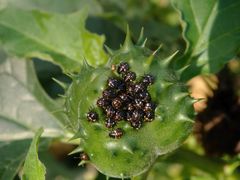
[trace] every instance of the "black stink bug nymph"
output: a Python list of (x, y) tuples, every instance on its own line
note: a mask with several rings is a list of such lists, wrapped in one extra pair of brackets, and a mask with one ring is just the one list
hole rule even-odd
[(131, 71), (128, 72), (123, 75), (124, 82), (125, 81), (126, 82), (130, 82), (135, 80), (136, 78), (136, 73), (135, 73)]
[(105, 125), (107, 128), (111, 128), (115, 126), (116, 125), (116, 121), (114, 119), (110, 118), (109, 118), (105, 121)]
[[(150, 122), (154, 119), (155, 115), (155, 110), (156, 106), (151, 100), (151, 96), (148, 90), (148, 86), (154, 83), (154, 77), (149, 74), (145, 74), (141, 79), (141, 80), (136, 82), (137, 77), (135, 72), (130, 71), (130, 65), (126, 62), (121, 62), (118, 66), (117, 64), (112, 66), (112, 71), (117, 70), (118, 75), (113, 72), (115, 75), (108, 77), (105, 88), (102, 92), (102, 96), (97, 100), (96, 104), (103, 114), (105, 120), (104, 123), (106, 128), (110, 129), (109, 136), (116, 139), (121, 138), (123, 134), (123, 130), (121, 128), (113, 129), (119, 122), (124, 120), (125, 122), (120, 123), (127, 123), (135, 129), (139, 129), (143, 126), (145, 122)], [(95, 122), (99, 119), (98, 115), (95, 111), (91, 111), (87, 113), (87, 117), (90, 122)]]
[(99, 118), (97, 113), (94, 111), (89, 111), (87, 114), (87, 119), (91, 122), (96, 122), (98, 119)]
[(129, 64), (125, 62), (121, 62), (118, 67), (117, 70), (117, 71), (119, 74), (126, 73), (130, 68)]
[(155, 116), (155, 115), (154, 111), (149, 111), (145, 113), (144, 119), (146, 122), (150, 122), (153, 121), (153, 120)]
[(156, 105), (155, 104), (151, 102), (147, 102), (144, 107), (144, 111), (146, 112), (150, 111), (154, 111), (156, 107)]
[(114, 114), (115, 116), (116, 111), (112, 106), (108, 106), (105, 110), (107, 117), (114, 117)]
[(114, 118), (116, 121), (120, 121), (124, 119), (126, 119), (126, 112), (124, 111), (119, 110), (121, 111), (117, 111), (114, 117)]
[(112, 138), (118, 139), (122, 137), (123, 133), (123, 130), (120, 128), (118, 128), (109, 132), (109, 136)]
[(118, 88), (119, 84), (120, 84), (119, 80), (113, 77), (110, 77), (107, 82), (107, 85), (111, 88), (115, 88), (113, 89)]
[(105, 89), (102, 93), (103, 98), (108, 99), (114, 98), (116, 96), (116, 92), (112, 89), (108, 88), (109, 89)]
[(114, 100), (113, 98), (112, 105), (115, 109), (120, 109), (120, 108), (122, 105), (122, 100), (119, 98), (115, 98)]
[(98, 102), (96, 103), (98, 107), (105, 108), (109, 105), (109, 102), (104, 98), (100, 98), (96, 101)]
[(148, 74), (144, 75), (144, 76), (142, 80), (142, 84), (143, 83), (148, 86), (153, 84), (154, 82), (154, 77), (152, 75)]
[(139, 130), (141, 127), (143, 123), (141, 122), (143, 121), (132, 121), (131, 124), (131, 126), (135, 129)]

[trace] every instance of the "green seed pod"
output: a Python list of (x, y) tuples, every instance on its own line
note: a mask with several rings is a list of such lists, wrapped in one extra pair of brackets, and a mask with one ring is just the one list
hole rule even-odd
[[(89, 160), (99, 171), (108, 176), (122, 178), (136, 176), (146, 171), (153, 164), (157, 157), (173, 151), (181, 145), (190, 133), (192, 128), (194, 111), (192, 106), (194, 101), (189, 95), (186, 86), (180, 80), (181, 70), (175, 72), (171, 67), (171, 60), (173, 55), (164, 60), (160, 59), (155, 52), (152, 53), (149, 49), (145, 48), (144, 41), (141, 36), (136, 45), (131, 44), (129, 33), (128, 33), (124, 44), (118, 51), (109, 51), (111, 55), (110, 59), (107, 65), (103, 67), (94, 68), (85, 63), (78, 75), (73, 76), (73, 81), (66, 93), (66, 110), (69, 120), (69, 125), (75, 134), (74, 138), (81, 138), (79, 148), (88, 154)], [(138, 80), (145, 74), (151, 74), (154, 78), (154, 83), (147, 88), (154, 103), (156, 103), (155, 116), (153, 120), (143, 123), (142, 127), (137, 130), (131, 127), (127, 121), (120, 121), (115, 129), (119, 128), (124, 131), (120, 138), (113, 138), (109, 137), (109, 130), (105, 126), (105, 122), (106, 118), (103, 113), (96, 105), (97, 99), (101, 96), (103, 91), (106, 87), (106, 83), (109, 77), (116, 76), (117, 72), (112, 67), (117, 65), (123, 61), (129, 63), (131, 70), (136, 73)], [(87, 120), (86, 115), (92, 107), (99, 115), (99, 120), (93, 123)]]

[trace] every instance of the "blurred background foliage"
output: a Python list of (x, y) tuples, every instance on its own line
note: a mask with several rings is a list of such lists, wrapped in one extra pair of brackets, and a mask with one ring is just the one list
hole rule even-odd
[[(169, 155), (160, 158), (158, 162), (146, 173), (142, 176), (135, 179), (145, 179), (152, 180), (159, 179), (163, 180), (174, 179), (208, 180), (215, 179), (240, 179), (239, 159), (240, 143), (239, 120), (240, 88), (240, 69), (239, 60), (237, 57), (227, 65), (218, 75), (200, 76), (194, 78), (189, 83), (193, 96), (197, 98), (206, 98), (202, 102), (195, 104), (195, 109), (199, 114), (194, 134), (189, 138), (183, 147)], [(23, 0), (0, 0), (0, 8), (7, 6), (14, 6), (24, 9), (37, 9), (59, 13), (72, 13), (77, 11), (82, 8), (88, 8), (89, 14), (86, 24), (86, 28), (92, 32), (105, 35), (106, 39), (106, 45), (114, 49), (118, 48), (125, 38), (126, 25), (129, 24), (133, 41), (139, 36), (140, 28), (144, 27), (146, 37), (148, 38), (147, 45), (150, 49), (154, 50), (162, 43), (162, 48), (159, 54), (164, 57), (178, 50), (183, 53), (186, 45), (181, 35), (181, 28), (178, 14), (173, 8), (168, 0), (126, 0), (122, 1), (116, 0)], [(98, 172), (90, 165), (83, 167), (78, 167), (79, 158), (76, 154), (68, 156), (68, 153), (74, 149), (75, 145), (64, 142), (60, 142), (57, 139), (52, 142), (47, 141), (42, 141), (39, 151), (39, 156), (41, 160), (45, 165), (47, 170), (47, 179), (83, 179), (87, 180), (94, 179), (105, 179), (105, 176)], [(70, 79), (64, 75), (59, 67), (48, 62), (34, 59), (34, 62), (38, 77), (42, 86), (51, 97), (56, 98), (65, 92), (51, 79), (54, 78), (70, 83)], [(226, 143), (232, 141), (231, 148), (236, 149), (230, 153), (219, 150), (219, 148), (225, 148), (221, 145), (210, 146), (216, 141), (220, 141), (227, 146)], [(224, 139), (219, 139), (219, 134), (231, 133), (232, 121), (236, 130), (236, 134), (231, 137)], [(5, 148), (11, 148), (19, 142), (13, 142)], [(232, 97), (232, 101), (221, 101), (229, 98), (229, 90)], [(223, 108), (228, 102), (228, 107), (232, 107), (231, 110)], [(222, 77), (229, 79), (222, 82)], [(223, 122), (222, 128), (219, 128), (221, 122)], [(48, 146), (47, 151), (42, 146)], [(209, 116), (209, 107), (212, 114)], [(227, 131), (223, 128), (230, 127)], [(25, 144), (30, 144), (27, 140)], [(217, 130), (213, 130), (216, 126)]]

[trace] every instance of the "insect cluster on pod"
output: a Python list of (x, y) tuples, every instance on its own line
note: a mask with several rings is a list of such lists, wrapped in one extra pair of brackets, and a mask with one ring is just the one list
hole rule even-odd
[[(105, 123), (106, 128), (110, 129), (109, 136), (116, 139), (121, 138), (124, 133), (121, 128), (114, 129), (112, 128), (116, 127), (119, 121), (125, 121), (130, 124), (133, 128), (138, 130), (143, 126), (144, 122), (150, 122), (154, 120), (155, 115), (155, 111), (156, 105), (152, 101), (151, 95), (148, 91), (149, 86), (153, 85), (155, 78), (150, 74), (145, 74), (137, 81), (137, 77), (136, 72), (130, 71), (130, 65), (126, 62), (122, 62), (118, 65), (114, 65), (114, 69), (113, 67), (112, 70), (117, 72), (116, 75), (108, 78), (106, 87), (103, 91), (101, 97), (97, 99), (96, 105), (102, 110), (106, 118)], [(92, 110), (87, 113), (87, 118), (90, 122), (94, 122), (98, 121), (98, 114)]]

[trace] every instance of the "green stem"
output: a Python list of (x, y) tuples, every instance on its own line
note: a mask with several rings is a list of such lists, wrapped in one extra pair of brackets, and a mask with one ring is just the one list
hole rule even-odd
[[(222, 160), (221, 159), (211, 158), (204, 156), (199, 155), (194, 152), (189, 150), (185, 148), (181, 148), (173, 154), (171, 156), (167, 157), (165, 161), (173, 163), (179, 163), (185, 166), (192, 167), (194, 167), (208, 173), (218, 179), (224, 178), (227, 175), (224, 173), (224, 169), (228, 164)], [(235, 177), (236, 179), (240, 179), (240, 174), (235, 172), (235, 173), (232, 174), (232, 177)], [(161, 158), (158, 159), (161, 160)]]

